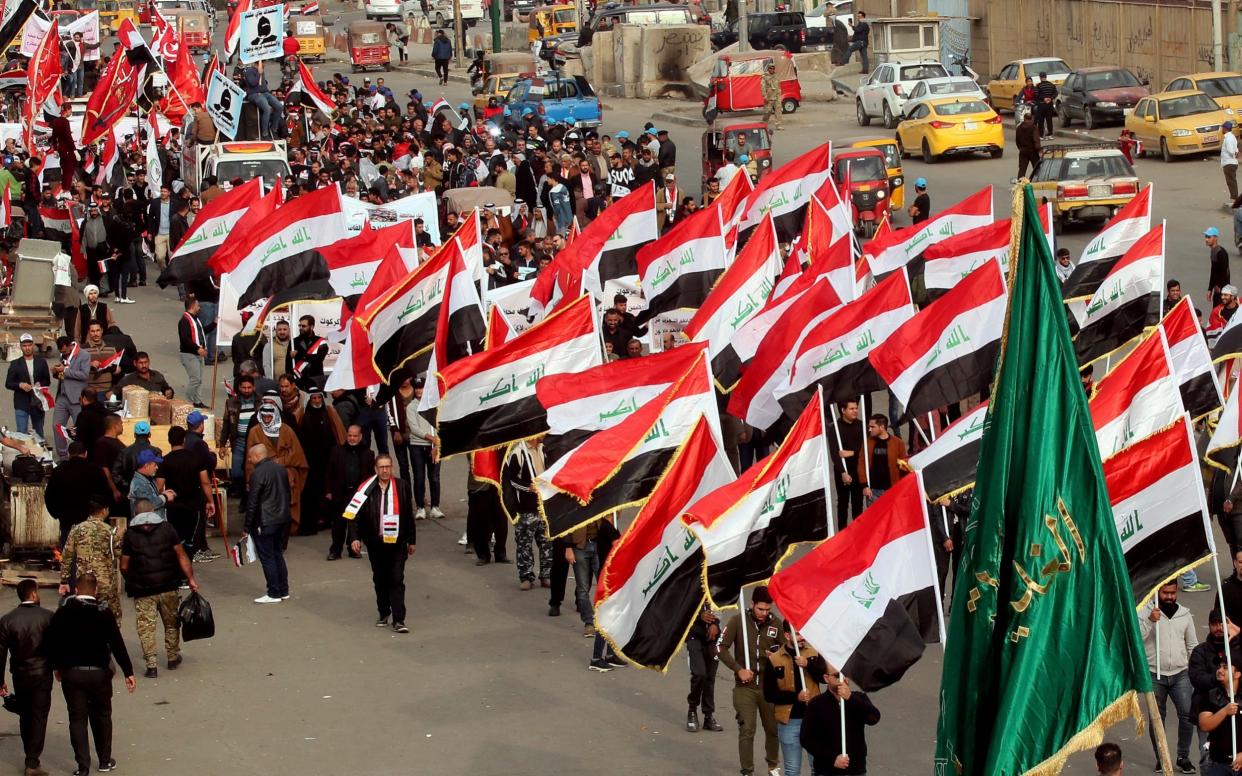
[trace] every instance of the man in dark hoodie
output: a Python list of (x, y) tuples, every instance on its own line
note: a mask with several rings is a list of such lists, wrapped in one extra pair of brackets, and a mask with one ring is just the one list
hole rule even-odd
[(198, 586), (189, 557), (176, 530), (164, 518), (152, 511), (144, 511), (136, 515), (130, 522), (123, 536), (120, 569), (125, 580), (126, 594), (133, 598), (137, 617), (137, 628), (146, 666), (146, 678), (157, 678), (156, 615), (162, 621), (168, 669), (175, 670), (181, 663), (179, 624), (177, 612), (179, 606), (178, 587), (184, 578), (192, 591), (197, 591)]

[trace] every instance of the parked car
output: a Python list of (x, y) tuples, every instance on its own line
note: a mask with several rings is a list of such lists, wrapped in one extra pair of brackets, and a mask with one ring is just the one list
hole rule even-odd
[(1229, 114), (1231, 110), (1235, 113), (1242, 112), (1242, 74), (1226, 71), (1191, 74), (1175, 78), (1166, 85), (1163, 91), (1196, 90), (1201, 91), (1216, 101)]
[(933, 61), (918, 62), (888, 62), (877, 65), (856, 93), (856, 117), (860, 125), (868, 126), (873, 118), (882, 118), (886, 128), (893, 129), (904, 114), (903, 109), (906, 101), (916, 82), (926, 79), (948, 77), (949, 73), (941, 63)]
[(1114, 66), (1103, 66), (1075, 69), (1061, 86), (1056, 108), (1063, 127), (1069, 127), (1074, 119), (1081, 118), (1089, 131), (1106, 122), (1123, 122), (1126, 113), (1134, 108), (1138, 100), (1149, 95), (1151, 90), (1128, 69)]
[(403, 11), (403, 5), (402, 0), (364, 0), (364, 12), (366, 20), (375, 20), (388, 19), (401, 20)]
[(1068, 223), (1108, 220), (1138, 193), (1139, 181), (1134, 169), (1116, 145), (1111, 144), (1056, 144), (1043, 147), (1039, 164), (1031, 180), (1036, 198), (1052, 203), (1054, 232), (1060, 234)]
[(506, 103), (515, 116), (522, 116), (528, 109), (537, 114), (548, 124), (560, 123), (580, 127), (598, 127), (602, 122), (602, 105), (585, 76), (568, 76), (555, 72), (540, 76), (525, 76), (516, 81), (506, 97)]
[(847, 32), (852, 33), (854, 17), (853, 10), (853, 0), (828, 0), (817, 5), (812, 11), (806, 13), (806, 22), (809, 27), (833, 27), (831, 19), (839, 20), (846, 25)]
[(919, 81), (911, 88), (904, 106), (904, 112), (908, 113), (915, 104), (931, 99), (953, 96), (958, 97), (973, 97), (984, 100), (986, 96), (976, 81), (968, 77), (961, 76), (929, 78)]
[(1201, 91), (1183, 90), (1155, 94), (1140, 100), (1133, 111), (1125, 118), (1125, 125), (1145, 146), (1144, 154), (1153, 153), (1157, 147), (1162, 158), (1167, 162), (1174, 156), (1194, 154), (1219, 149), (1221, 140), (1221, 125), (1228, 116), (1217, 102)]
[(1064, 60), (1053, 57), (1040, 57), (1016, 60), (1006, 64), (985, 88), (990, 103), (995, 110), (1015, 110), (1014, 98), (1023, 89), (1026, 77), (1030, 77), (1038, 83), (1040, 72), (1046, 73), (1049, 81), (1060, 87), (1072, 70)]
[[(438, 27), (445, 28), (453, 26), (454, 22), (454, 0), (431, 0), (429, 4), (428, 18)], [(464, 27), (471, 27), (484, 18), (483, 0), (458, 0), (462, 20)]]
[(945, 155), (987, 151), (994, 159), (1003, 156), (1004, 142), (1003, 128), (999, 115), (982, 100), (967, 98), (937, 98), (916, 105), (908, 117), (899, 124), (896, 135), (903, 156), (921, 152), (924, 163), (933, 163)]
[(596, 31), (612, 30), (617, 24), (633, 24), (647, 26), (691, 25), (698, 23), (689, 6), (676, 3), (653, 3), (642, 5), (622, 5), (618, 3), (608, 3), (597, 10), (587, 23), (581, 27), (577, 44), (579, 48), (590, 45)]
[[(796, 53), (807, 51), (830, 50), (834, 39), (833, 27), (809, 27), (803, 12), (783, 11), (772, 13), (751, 13), (748, 18), (748, 36), (751, 50), (784, 50)], [(726, 28), (711, 35), (713, 49), (718, 50), (737, 42), (739, 38), (739, 22), (735, 21)]]

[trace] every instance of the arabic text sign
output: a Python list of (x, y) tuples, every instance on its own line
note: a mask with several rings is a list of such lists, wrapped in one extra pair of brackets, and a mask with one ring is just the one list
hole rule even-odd
[(242, 12), (240, 23), (240, 38), (239, 53), (241, 62), (250, 63), (281, 57), (284, 32), (283, 3), (260, 8), (252, 8)]
[(219, 71), (213, 71), (208, 85), (206, 109), (221, 133), (232, 139), (236, 138), (245, 99), (244, 91)]

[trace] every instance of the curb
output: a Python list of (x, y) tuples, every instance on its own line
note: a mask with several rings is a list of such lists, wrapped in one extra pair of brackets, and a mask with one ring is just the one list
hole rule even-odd
[(684, 126), (706, 129), (709, 125), (703, 120), (702, 116), (688, 116), (683, 114), (664, 111), (658, 111), (651, 114), (652, 120)]
[(1058, 128), (1054, 130), (1055, 136), (1074, 140), (1101, 143), (1117, 143), (1117, 137), (1110, 137), (1081, 130)]

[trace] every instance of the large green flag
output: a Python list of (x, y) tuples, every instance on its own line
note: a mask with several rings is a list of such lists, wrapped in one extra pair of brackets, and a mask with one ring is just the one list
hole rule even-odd
[(1009, 278), (1010, 299), (1000, 357), (982, 442), (973, 508), (964, 533), (964, 551), (956, 583), (941, 685), (936, 762), (936, 776), (1009, 776), (1058, 773), (1070, 753), (1098, 745), (1106, 727), (1131, 715), (1139, 721), (1139, 695), (1151, 687), (1120, 541), (1115, 527), (1086, 396), (1081, 385), (1059, 287), (1031, 188), (1025, 185), (1014, 219), (1015, 239)]

